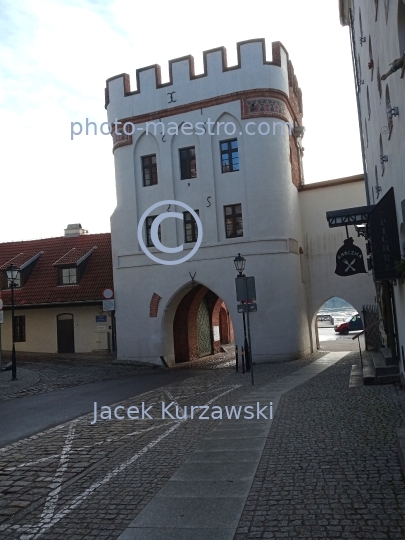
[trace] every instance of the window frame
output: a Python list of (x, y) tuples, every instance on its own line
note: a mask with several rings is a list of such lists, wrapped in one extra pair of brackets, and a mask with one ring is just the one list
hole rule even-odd
[(26, 319), (25, 315), (15, 315), (13, 321), (13, 327), (14, 325), (13, 332), (14, 342), (26, 342)]
[[(184, 211), (183, 214), (183, 221), (184, 239), (184, 243), (193, 243), (197, 242), (198, 238), (198, 228), (197, 223), (190, 211)], [(187, 225), (190, 224), (191, 226), (191, 235), (192, 239), (190, 240), (187, 239)], [(197, 215), (199, 216), (199, 210), (194, 210)], [(186, 219), (186, 218), (187, 213), (190, 218), (191, 219)]]
[[(58, 271), (58, 284), (63, 286), (78, 285), (79, 281), (79, 270), (77, 266), (75, 265), (70, 265), (68, 266), (64, 266), (59, 268)], [(65, 277), (63, 272), (67, 270), (69, 270), (69, 279), (70, 277), (70, 272), (71, 270), (75, 270), (75, 281), (71, 281), (71, 280), (65, 282), (64, 279)]]
[[(229, 205), (224, 205), (224, 213), (225, 233), (226, 239), (239, 238), (243, 237), (243, 217), (242, 204), (240, 203)], [(232, 234), (228, 234), (227, 220), (232, 220)], [(240, 228), (242, 232), (241, 234), (237, 234), (237, 224), (238, 226), (237, 220), (240, 219)], [(227, 214), (227, 208), (231, 208), (231, 214)], [(240, 207), (240, 212), (236, 212), (236, 207)]]
[[(195, 146), (191, 146), (189, 147), (179, 148), (180, 177), (181, 180), (186, 180), (193, 179), (197, 177), (197, 170)], [(186, 153), (187, 153), (185, 158), (182, 158), (182, 153)], [(190, 155), (190, 151), (193, 151), (194, 155)], [(194, 171), (193, 169), (192, 162), (194, 162)]]
[[(149, 154), (141, 157), (142, 174), (143, 182), (143, 187), (149, 187), (158, 184), (157, 159), (157, 154)], [(146, 173), (150, 174), (149, 175), (149, 179), (146, 178)], [(150, 160), (150, 163), (147, 163), (147, 160)]]
[[(236, 138), (231, 139), (223, 140), (219, 142), (220, 146), (221, 170), (222, 174), (230, 172), (240, 172), (239, 148), (238, 139)], [(237, 168), (234, 169), (233, 156), (236, 152), (237, 158)], [(227, 155), (228, 165), (224, 165), (224, 161), (223, 156)], [(232, 148), (232, 143), (236, 141), (236, 149)], [(223, 150), (222, 145), (226, 144), (227, 148)], [(226, 167), (229, 167), (226, 171)]]
[[(146, 245), (148, 247), (152, 248), (156, 248), (156, 247), (153, 243), (151, 237), (151, 227), (154, 220), (159, 215), (155, 215), (153, 216), (148, 216), (145, 220)], [(159, 225), (158, 230), (158, 237), (160, 242), (162, 241), (161, 238), (161, 225)]]

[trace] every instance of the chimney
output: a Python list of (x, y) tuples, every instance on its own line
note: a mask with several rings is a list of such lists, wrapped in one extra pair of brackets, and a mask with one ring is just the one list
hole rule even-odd
[(64, 236), (67, 237), (71, 237), (83, 235), (88, 233), (88, 230), (83, 229), (81, 223), (76, 223), (78, 224), (68, 224), (66, 229), (64, 231)]

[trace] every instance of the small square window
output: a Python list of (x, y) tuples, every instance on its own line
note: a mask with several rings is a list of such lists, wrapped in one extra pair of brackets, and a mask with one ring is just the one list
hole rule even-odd
[(195, 147), (190, 147), (188, 148), (184, 148), (179, 150), (180, 158), (180, 166), (181, 178), (182, 180), (187, 179), (196, 178), (197, 174), (196, 169), (196, 164)]
[(225, 220), (225, 224), (226, 238), (242, 237), (243, 235), (242, 205), (240, 204), (224, 206)]
[[(183, 213), (184, 219), (184, 231), (185, 243), (189, 243), (196, 242), (198, 238), (198, 229), (197, 224), (192, 214), (187, 211)], [(199, 215), (199, 211), (195, 210), (196, 214)]]
[(238, 143), (237, 139), (228, 140), (220, 142), (221, 160), (222, 173), (239, 171), (239, 160)]
[(77, 267), (73, 267), (71, 268), (62, 268), (61, 271), (61, 284), (63, 285), (76, 284), (78, 283), (77, 274)]
[[(147, 247), (155, 247), (152, 241), (151, 234), (151, 230), (152, 224), (154, 220), (157, 216), (150, 216), (146, 218), (146, 243)], [(161, 227), (159, 224), (158, 231), (158, 238), (161, 243)]]
[(143, 182), (143, 186), (149, 186), (158, 184), (157, 167), (156, 158), (156, 154), (152, 155), (142, 157)]

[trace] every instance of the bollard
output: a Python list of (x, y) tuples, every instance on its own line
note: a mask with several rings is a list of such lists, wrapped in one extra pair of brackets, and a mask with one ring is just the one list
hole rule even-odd
[(237, 373), (239, 371), (238, 367), (239, 369), (238, 362), (238, 347), (239, 346), (235, 345), (235, 351), (236, 367), (236, 371)]
[(242, 369), (242, 373), (245, 373), (245, 353), (243, 345), (241, 348), (241, 353)]
[(250, 370), (251, 362), (250, 353), (250, 349), (248, 345), (246, 346), (245, 347), (245, 358), (246, 368), (246, 372), (249, 372)]

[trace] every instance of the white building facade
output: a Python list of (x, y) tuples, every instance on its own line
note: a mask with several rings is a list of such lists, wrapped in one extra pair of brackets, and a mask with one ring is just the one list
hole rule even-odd
[[(246, 275), (255, 277), (258, 311), (250, 315), (253, 358), (255, 362), (284, 361), (307, 354), (314, 349), (314, 302), (309, 297), (316, 286), (307, 274), (312, 263), (305, 254), (306, 236), (300, 204), (300, 189), (303, 184), (301, 137), (302, 133), (302, 96), (287, 52), (279, 42), (272, 43), (272, 61), (267, 61), (264, 39), (238, 43), (238, 64), (229, 68), (224, 47), (204, 52), (204, 74), (195, 75), (192, 56), (169, 61), (170, 82), (161, 84), (159, 65), (137, 70), (137, 90), (131, 90), (129, 76), (125, 74), (107, 80), (106, 103), (109, 124), (114, 124), (113, 132), (117, 195), (117, 207), (111, 219), (118, 358), (173, 365), (219, 351), (222, 343), (235, 341), (243, 346), (242, 316), (237, 311), (234, 259), (240, 252), (246, 259)], [(178, 201), (198, 213), (202, 226), (202, 242), (197, 252), (185, 263), (167, 265), (152, 261), (142, 250), (137, 233), (140, 218), (152, 205), (168, 201), (152, 210), (141, 227), (142, 239), (152, 254), (167, 262), (184, 257), (194, 247), (199, 235), (194, 219), (185, 208), (169, 201)], [(181, 254), (163, 254), (151, 245), (152, 220), (166, 212), (177, 212), (182, 219), (164, 219), (159, 226), (159, 237), (163, 245), (173, 248), (184, 245)], [(373, 300), (372, 281), (365, 275), (355, 276), (346, 290), (352, 291), (354, 306)], [(309, 219), (315, 235), (332, 235), (325, 218), (320, 231), (318, 222)], [(316, 296), (324, 301), (335, 295), (329, 282)], [(357, 188), (362, 178), (353, 183), (355, 203), (364, 204), (364, 196)], [(321, 213), (330, 209), (329, 201), (319, 197), (326, 206), (315, 210)], [(306, 202), (307, 211), (312, 212), (311, 204)], [(334, 231), (335, 237), (344, 236)]]
[[(384, 197), (392, 195), (394, 199), (390, 216), (398, 233), (391, 246), (383, 246), (392, 253), (393, 262), (399, 263), (398, 279), (376, 279), (377, 293), (382, 299), (382, 316), (392, 311), (393, 317), (393, 336), (389, 347), (393, 345), (396, 350), (402, 374), (404, 377), (405, 359), (405, 226), (405, 144), (405, 76), (405, 4), (403, 0), (340, 0), (340, 18), (342, 25), (349, 26), (353, 53), (352, 58), (357, 90), (360, 128), (362, 133), (362, 142), (366, 180), (366, 193), (369, 205), (378, 205)], [(379, 257), (378, 248), (374, 248), (371, 259)], [(371, 248), (376, 240), (375, 235), (371, 239)], [(381, 228), (380, 235), (383, 240), (385, 232)]]

